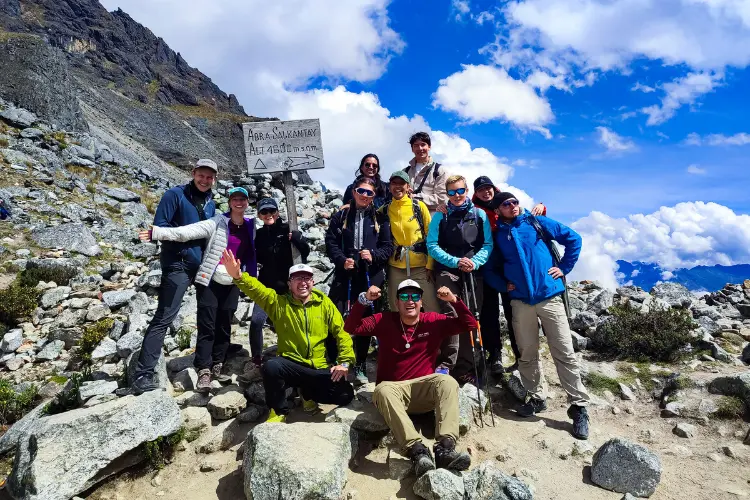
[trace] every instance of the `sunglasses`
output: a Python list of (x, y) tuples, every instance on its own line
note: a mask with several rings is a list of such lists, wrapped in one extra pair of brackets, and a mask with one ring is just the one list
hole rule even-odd
[(401, 301), (406, 302), (410, 300), (413, 302), (417, 302), (421, 300), (421, 296), (423, 296), (419, 293), (399, 293), (397, 298)]
[(517, 206), (519, 205), (519, 201), (516, 199), (510, 199), (503, 202), (502, 202), (501, 206), (506, 208), (512, 206)]
[(362, 165), (365, 167), (372, 167), (377, 168), (380, 166), (376, 163), (372, 162), (366, 162)]
[(364, 188), (356, 188), (355, 192), (363, 196), (369, 197), (373, 197), (375, 194), (375, 192), (371, 190)]
[(461, 195), (465, 194), (467, 192), (467, 188), (461, 188), (457, 189), (447, 190), (447, 194), (451, 197), (457, 195), (455, 194)]
[(260, 216), (261, 215), (268, 215), (276, 213), (278, 211), (275, 209), (263, 209), (259, 211)]

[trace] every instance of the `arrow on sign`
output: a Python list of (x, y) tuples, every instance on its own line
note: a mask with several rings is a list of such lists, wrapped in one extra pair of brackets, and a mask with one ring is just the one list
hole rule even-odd
[(287, 169), (305, 165), (309, 165), (314, 163), (320, 160), (320, 158), (314, 156), (306, 153), (305, 157), (288, 157), (284, 163), (284, 164)]
[(267, 169), (266, 165), (262, 161), (261, 159), (258, 159), (254, 167), (254, 170)]

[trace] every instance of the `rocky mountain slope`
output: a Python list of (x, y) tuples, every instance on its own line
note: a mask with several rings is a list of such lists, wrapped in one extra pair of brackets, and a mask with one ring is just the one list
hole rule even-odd
[(118, 144), (131, 151), (137, 145), (147, 150), (163, 161), (179, 167), (187, 167), (200, 157), (210, 157), (236, 174), (245, 169), (244, 150), (240, 122), (257, 120), (247, 115), (233, 94), (226, 94), (198, 69), (193, 68), (164, 42), (121, 10), (109, 13), (97, 0), (1, 0), (0, 5), (0, 96), (30, 110), (49, 123), (71, 131), (89, 132), (115, 149)]

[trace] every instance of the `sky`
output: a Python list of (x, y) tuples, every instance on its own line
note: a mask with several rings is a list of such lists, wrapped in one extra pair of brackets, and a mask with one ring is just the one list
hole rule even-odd
[(385, 175), (401, 168), (412, 158), (407, 138), (416, 131), (429, 131), (433, 139), (432, 155), (450, 171), (472, 179), (488, 174), (497, 185), (516, 194), (528, 209), (538, 200), (547, 205), (549, 216), (578, 230), (584, 238), (583, 252), (572, 279), (595, 279), (612, 288), (617, 284), (617, 259), (655, 263), (667, 271), (697, 265), (750, 263), (750, 95), (750, 0), (432, 0), (288, 0), (272, 3), (256, 0), (224, 0), (210, 3), (196, 0), (102, 0), (109, 11), (119, 7), (155, 33), (226, 92), (235, 94), (249, 115), (287, 119), (320, 118), (326, 168), (309, 173), (329, 187), (343, 188), (350, 182), (363, 154), (378, 153)]

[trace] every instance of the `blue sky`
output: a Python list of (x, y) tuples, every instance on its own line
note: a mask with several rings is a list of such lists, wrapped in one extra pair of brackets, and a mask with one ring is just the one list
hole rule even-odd
[(747, 166), (750, 149), (749, 98), (745, 89), (750, 88), (750, 3), (732, 0), (437, 0), (427, 3), (414, 0), (289, 0), (271, 5), (259, 0), (227, 0), (210, 4), (193, 0), (102, 0), (107, 9), (120, 7), (161, 37), (227, 92), (236, 94), (249, 114), (287, 119), (320, 118), (327, 168), (311, 173), (327, 185), (342, 188), (349, 182), (360, 157), (369, 151), (379, 154), (385, 174), (401, 168), (411, 157), (407, 139), (415, 130), (431, 130), (435, 156), (452, 170), (472, 178), (487, 173), (499, 184), (512, 186), (526, 204), (543, 200), (552, 215), (586, 236), (580, 274), (612, 284), (616, 259), (652, 261), (669, 268), (750, 262), (750, 170)]

